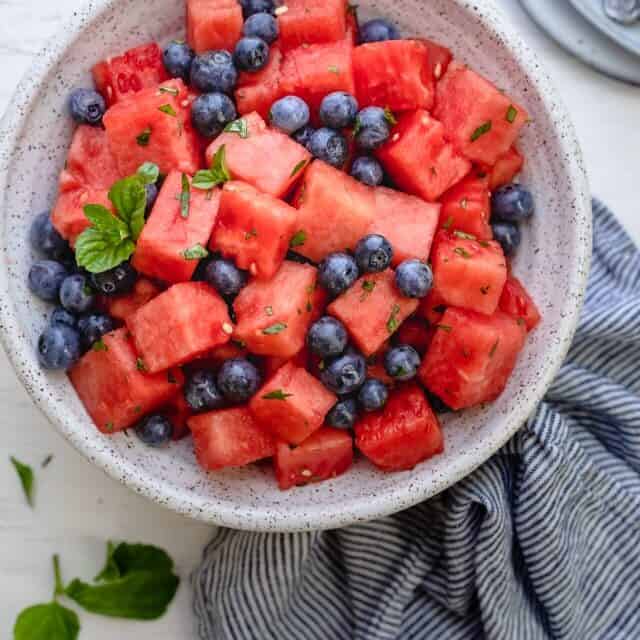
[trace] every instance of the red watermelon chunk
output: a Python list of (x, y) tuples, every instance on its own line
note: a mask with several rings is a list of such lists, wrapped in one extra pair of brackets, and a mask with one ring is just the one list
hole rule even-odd
[(356, 46), (359, 38), (359, 28), (357, 14), (357, 10), (352, 9), (350, 5), (347, 5), (346, 28), (345, 40), (353, 46)]
[(527, 112), (523, 107), (501, 92), (491, 83), (461, 63), (454, 61), (449, 66), (447, 72), (437, 86), (436, 101), (434, 116), (441, 121), (448, 137), (462, 154), (474, 161), (492, 165), (512, 146), (529, 117)]
[(298, 221), (297, 226), (300, 231), (298, 244), (294, 247), (295, 251), (317, 262), (333, 251), (341, 251), (354, 248), (356, 244), (368, 231), (374, 219), (376, 206), (373, 189), (367, 187), (343, 172), (321, 161), (315, 161), (306, 171), (303, 182), (294, 199), (294, 204), (298, 209)]
[(260, 191), (278, 198), (284, 197), (303, 174), (303, 169), (312, 156), (305, 148), (280, 131), (269, 129), (263, 119), (256, 112), (243, 117), (247, 123), (248, 135), (245, 139), (233, 132), (223, 133), (215, 139), (205, 153), (209, 164), (220, 146), (225, 146), (227, 166), (233, 178), (250, 184)]
[(166, 174), (173, 170), (194, 174), (200, 167), (200, 150), (199, 143), (191, 124), (190, 108), (192, 97), (181, 80), (172, 80), (159, 86), (142, 90), (137, 95), (135, 100), (125, 100), (114, 105), (108, 110), (103, 119), (110, 147), (122, 175), (130, 175), (136, 172), (137, 168), (146, 161), (155, 162), (159, 167), (161, 173)]
[(518, 355), (524, 344), (526, 333), (524, 326), (520, 326), (514, 318), (500, 311), (490, 316), (467, 310), (450, 308), (445, 313), (423, 362), (419, 375), (426, 387), (442, 399), (451, 409), (458, 410), (496, 399), (503, 391), (515, 365)]
[(146, 278), (139, 278), (136, 283), (131, 293), (112, 297), (106, 297), (103, 299), (107, 312), (113, 317), (124, 322), (128, 316), (134, 313), (141, 307), (161, 293), (161, 289), (151, 281)]
[(316, 300), (316, 284), (317, 270), (311, 266), (285, 261), (272, 279), (268, 281), (254, 279), (241, 291), (233, 304), (237, 319), (234, 335), (235, 339), (243, 342), (252, 353), (287, 358), (292, 358), (304, 347), (307, 331), (314, 317), (314, 304)]
[(162, 59), (162, 53), (159, 46), (154, 42), (131, 49), (120, 56), (108, 58), (94, 66), (92, 70), (95, 84), (98, 90), (104, 97), (108, 107), (145, 89), (156, 86), (168, 78)]
[(385, 342), (418, 307), (419, 300), (403, 297), (395, 285), (395, 276), (393, 270), (389, 269), (380, 273), (368, 274), (356, 281), (354, 285), (329, 305), (328, 312), (343, 322), (359, 349), (367, 356), (377, 352)]
[(357, 448), (379, 468), (385, 471), (393, 471), (410, 470), (419, 463), (444, 451), (444, 440), (438, 419), (429, 405), (421, 389), (416, 385), (410, 384), (391, 393), (388, 403), (382, 411), (366, 414), (355, 426)]
[(444, 192), (467, 175), (471, 169), (471, 163), (460, 155), (455, 150), (445, 137), (443, 125), (433, 118), (423, 109), (400, 116), (397, 126), (393, 129), (391, 139), (376, 152), (386, 170), (399, 187), (430, 202), (437, 201)]
[(511, 147), (506, 153), (499, 157), (494, 166), (480, 165), (481, 170), (487, 173), (489, 177), (489, 187), (492, 192), (512, 182), (516, 176), (520, 173), (524, 165), (524, 158), (515, 147)]
[(178, 369), (153, 375), (144, 374), (138, 366), (138, 356), (126, 329), (119, 329), (102, 337), (103, 348), (90, 350), (68, 373), (74, 387), (89, 414), (99, 430), (104, 433), (111, 434), (127, 428), (140, 420), (145, 415), (170, 401), (179, 392), (184, 380), (182, 374)]
[[(77, 238), (90, 224), (84, 213), (84, 206), (88, 204), (96, 204), (101, 205), (113, 212), (114, 208), (108, 197), (108, 189), (97, 189), (82, 185), (70, 186), (61, 182), (59, 195), (51, 214), (51, 220), (53, 225), (62, 236), (74, 245)], [(66, 176), (61, 176), (61, 180), (65, 180)]]
[(292, 449), (289, 445), (283, 442), (278, 442), (274, 463), (276, 476), (280, 489), (284, 490), (297, 486), (302, 486), (336, 477), (342, 474), (353, 464), (353, 441), (351, 436), (343, 430), (326, 427), (317, 431), (299, 446)]
[(507, 268), (505, 256), (500, 245), (493, 241), (479, 241), (465, 233), (459, 232), (448, 233), (441, 232), (437, 235), (432, 256), (432, 262), (434, 278), (434, 288), (445, 301), (447, 305), (460, 307), (491, 315), (497, 308), (507, 277)]
[(353, 55), (353, 65), (357, 99), (362, 106), (372, 105), (389, 108), (394, 111), (405, 111), (419, 109), (432, 109), (435, 95), (433, 74), (429, 59), (428, 48), (421, 42), (414, 40), (390, 40), (364, 44), (355, 48)]
[(301, 367), (289, 363), (278, 369), (275, 373), (251, 400), (249, 407), (256, 420), (278, 438), (292, 444), (300, 444), (322, 425), (327, 414), (337, 401), (336, 396), (326, 389), (322, 383)]
[(421, 300), (418, 310), (418, 315), (424, 318), (432, 325), (439, 323), (446, 309), (447, 305), (445, 300), (435, 288), (432, 288), (428, 295)]
[(220, 251), (224, 256), (234, 258), (238, 268), (249, 270), (254, 276), (263, 279), (271, 279), (281, 266), (289, 247), (290, 240), (294, 233), (297, 219), (297, 211), (286, 203), (272, 196), (261, 193), (248, 184), (235, 181), (225, 183), (220, 203), (220, 212), (210, 246), (214, 250)]
[(541, 315), (535, 303), (521, 282), (514, 275), (509, 275), (501, 296), (499, 303), (499, 309), (526, 326), (527, 331), (531, 331), (537, 327), (541, 320)]
[(441, 197), (442, 207), (440, 215), (439, 228), (451, 231), (461, 231), (473, 235), (479, 240), (490, 240), (494, 237), (490, 224), (490, 196), (487, 177), (479, 177), (473, 172), (449, 190)]
[(440, 205), (428, 203), (421, 199), (402, 192), (378, 186), (375, 190), (375, 217), (367, 232), (381, 234), (387, 238), (393, 247), (393, 267), (412, 257), (427, 261), (429, 256), (440, 213)]
[(187, 282), (174, 285), (126, 318), (126, 323), (141, 357), (141, 366), (152, 373), (183, 364), (205, 354), (215, 347), (228, 342), (233, 331), (226, 304), (214, 290), (203, 282)]
[(263, 429), (255, 420), (246, 407), (222, 410), (194, 416), (187, 421), (192, 432), (197, 460), (202, 468), (209, 471), (214, 471), (229, 467), (240, 467), (274, 455), (276, 443), (272, 435)]
[(453, 56), (449, 49), (429, 39), (420, 39), (419, 41), (427, 48), (429, 64), (432, 70), (432, 76), (437, 83), (445, 74)]
[(257, 72), (253, 73), (244, 72), (239, 75), (238, 83), (235, 96), (238, 113), (244, 115), (256, 112), (264, 119), (268, 118), (272, 104), (283, 95), (281, 84), (281, 71), (283, 56), (278, 44), (273, 44), (270, 49), (270, 55), (268, 63), (264, 68)]
[(191, 279), (198, 263), (197, 259), (190, 258), (188, 251), (197, 246), (206, 247), (215, 224), (220, 201), (220, 189), (209, 192), (191, 188), (188, 216), (182, 217), (180, 195), (181, 197), (183, 176), (191, 183), (191, 178), (174, 170), (166, 178), (150, 215), (139, 238), (133, 260), (133, 266), (142, 273), (170, 283), (187, 281)]
[(189, 45), (194, 49), (197, 54), (213, 50), (233, 50), (242, 33), (243, 22), (242, 7), (236, 0), (187, 0), (187, 29)]
[(186, 401), (183, 393), (178, 393), (167, 406), (163, 408), (162, 413), (168, 418), (172, 425), (173, 429), (172, 436), (172, 440), (177, 441), (186, 437), (190, 434), (190, 430), (188, 426), (188, 420), (195, 414)]
[(405, 321), (398, 331), (397, 336), (398, 343), (410, 345), (421, 355), (425, 354), (433, 336), (433, 330), (428, 322), (420, 318), (414, 317)]
[(324, 43), (342, 40), (346, 37), (346, 5), (345, 0), (287, 0), (285, 12), (281, 13), (278, 17), (280, 40), (284, 49), (291, 49), (307, 44)]

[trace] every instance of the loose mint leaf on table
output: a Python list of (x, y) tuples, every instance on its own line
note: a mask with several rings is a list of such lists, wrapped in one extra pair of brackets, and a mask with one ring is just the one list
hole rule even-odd
[(18, 475), (28, 504), (33, 508), (33, 498), (34, 474), (31, 467), (19, 461), (15, 457), (11, 456), (10, 460)]
[(139, 167), (137, 171), (137, 175), (143, 180), (144, 184), (155, 184), (159, 177), (160, 173), (158, 165), (154, 163), (150, 162), (145, 162)]
[(218, 150), (212, 159), (211, 168), (208, 170), (201, 170), (196, 173), (192, 182), (192, 187), (202, 190), (209, 190), (232, 179), (226, 163), (226, 145), (222, 145)]

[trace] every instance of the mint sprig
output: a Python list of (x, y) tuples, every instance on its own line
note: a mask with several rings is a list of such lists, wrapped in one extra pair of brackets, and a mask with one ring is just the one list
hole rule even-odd
[(212, 159), (210, 170), (202, 170), (197, 172), (194, 177), (192, 182), (192, 186), (197, 189), (204, 190), (209, 190), (214, 188), (219, 185), (231, 180), (231, 176), (226, 163), (226, 145), (222, 145), (217, 151)]

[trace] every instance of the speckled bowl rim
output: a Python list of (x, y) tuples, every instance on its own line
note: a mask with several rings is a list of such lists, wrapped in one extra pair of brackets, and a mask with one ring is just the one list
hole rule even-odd
[[(449, 0), (463, 10), (475, 13), (475, 17), (489, 33), (500, 39), (503, 47), (512, 55), (538, 92), (558, 132), (561, 128), (566, 135), (558, 136), (558, 143), (567, 161), (567, 176), (576, 196), (576, 267), (567, 296), (579, 302), (567, 311), (557, 327), (559, 346), (549, 351), (547, 366), (536, 385), (525, 392), (522, 401), (505, 422), (501, 439), (482, 440), (472, 455), (456, 461), (445, 476), (423, 482), (419, 488), (414, 481), (366, 500), (346, 502), (328, 512), (321, 504), (313, 505), (303, 514), (283, 511), (275, 517), (272, 509), (235, 507), (231, 504), (213, 504), (168, 486), (162, 491), (152, 487), (152, 480), (129, 462), (115, 462), (107, 450), (95, 451), (88, 440), (69, 437), (63, 409), (56, 406), (46, 388), (35, 388), (29, 384), (29, 358), (25, 357), (34, 347), (22, 330), (13, 304), (0, 304), (0, 338), (18, 377), (38, 407), (64, 437), (72, 441), (74, 447), (114, 479), (163, 506), (210, 524), (259, 531), (296, 531), (335, 528), (386, 516), (436, 495), (470, 474), (509, 440), (527, 420), (550, 386), (568, 351), (576, 328), (585, 293), (591, 256), (591, 200), (580, 147), (568, 113), (536, 56), (515, 32), (492, 0), (485, 0), (479, 7), (463, 0)], [(119, 0), (92, 0), (76, 11), (66, 25), (37, 56), (35, 62), (19, 84), (3, 118), (0, 137), (0, 150), (6, 158), (13, 148), (29, 114), (40, 85), (86, 26)], [(11, 302), (6, 249), (3, 245), (4, 258), (0, 267), (0, 297)], [(7, 169), (0, 172), (0, 187), (3, 193), (7, 186)]]

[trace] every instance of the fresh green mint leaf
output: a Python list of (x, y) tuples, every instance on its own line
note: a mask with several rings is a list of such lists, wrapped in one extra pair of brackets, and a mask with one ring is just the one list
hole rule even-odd
[(217, 151), (212, 159), (211, 168), (208, 170), (198, 171), (195, 176), (192, 183), (193, 187), (202, 190), (209, 190), (232, 179), (226, 163), (226, 145), (222, 145)]
[(158, 180), (160, 173), (158, 165), (152, 162), (145, 162), (139, 167), (137, 171), (137, 175), (143, 180), (144, 184), (155, 184)]
[(174, 108), (169, 104), (165, 104), (158, 107), (158, 110), (172, 117), (176, 117), (178, 115), (177, 114)]
[(10, 460), (18, 475), (25, 497), (29, 506), (33, 507), (34, 474), (31, 467), (19, 461), (15, 457), (11, 456)]
[(454, 249), (454, 253), (455, 253), (466, 259), (470, 259), (472, 256), (467, 250), (462, 247), (457, 247)]
[(93, 228), (109, 237), (112, 242), (116, 243), (128, 238), (130, 234), (127, 224), (124, 221), (117, 217), (110, 211), (101, 205), (87, 204), (84, 208), (85, 217), (89, 220)]
[(151, 134), (152, 133), (150, 127), (146, 127), (136, 138), (137, 144), (144, 147), (149, 145)]
[(91, 273), (102, 273), (116, 267), (130, 258), (136, 248), (134, 242), (129, 238), (115, 242), (110, 234), (102, 232), (94, 227), (88, 227), (78, 238), (76, 242), (76, 263)]
[(285, 400), (289, 397), (293, 397), (293, 394), (285, 393), (282, 389), (278, 389), (268, 393), (262, 396), (263, 399), (270, 400)]
[(230, 123), (224, 128), (224, 132), (233, 133), (238, 134), (241, 138), (245, 139), (249, 137), (248, 125), (246, 120), (244, 118), (240, 118)]
[(506, 115), (506, 119), (510, 124), (514, 123), (518, 115), (518, 110), (512, 105), (510, 105), (507, 111)]
[(92, 346), (92, 350), (98, 352), (102, 352), (100, 351), (106, 352), (108, 351), (108, 347), (105, 343), (103, 339), (101, 338), (94, 342)]
[(186, 219), (189, 215), (190, 207), (191, 191), (191, 187), (188, 176), (183, 173), (182, 175), (181, 182), (180, 205), (181, 217)]
[(19, 615), (14, 625), (13, 634), (14, 640), (77, 640), (80, 626), (77, 614), (54, 601), (50, 603), (34, 605), (23, 610)]
[(467, 233), (462, 231), (457, 230), (453, 232), (453, 235), (457, 237), (462, 239), (473, 240), (477, 240), (477, 238), (475, 235)]
[(105, 565), (98, 575), (94, 579), (95, 582), (100, 582), (105, 581), (107, 582), (115, 580), (121, 577), (120, 569), (114, 558), (116, 547), (113, 542), (109, 541), (107, 543), (107, 555)]
[(291, 239), (289, 245), (292, 249), (293, 248), (304, 245), (307, 239), (307, 233), (303, 230), (298, 230)]
[(387, 106), (384, 110), (384, 115), (385, 119), (389, 125), (393, 127), (394, 126), (398, 124), (398, 122), (392, 110)]
[(265, 335), (276, 335), (287, 329), (287, 324), (279, 322), (263, 330), (262, 333)]
[(187, 260), (200, 260), (208, 257), (209, 253), (201, 244), (197, 244), (185, 250), (181, 255)]
[(474, 142), (487, 133), (492, 130), (492, 121), (487, 121), (481, 125), (475, 130), (471, 136), (471, 142)]
[(305, 159), (306, 160), (302, 160), (296, 164), (296, 165), (293, 169), (291, 174), (290, 177), (294, 177), (295, 176), (306, 166), (308, 161)]
[(146, 191), (143, 179), (138, 175), (127, 177), (116, 182), (110, 189), (108, 196), (116, 209), (119, 217), (129, 228), (133, 241), (136, 242), (141, 232), (145, 222), (146, 196)]
[(392, 308), (391, 313), (387, 322), (387, 329), (390, 334), (396, 331), (400, 325), (398, 318), (398, 314), (400, 313), (401, 309), (398, 304), (394, 304)]

